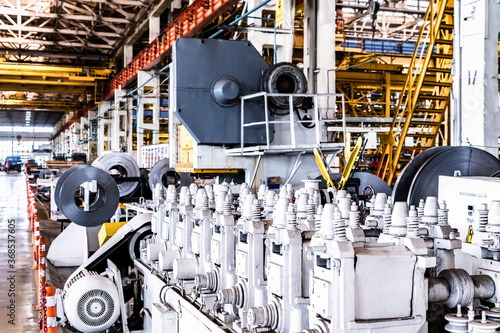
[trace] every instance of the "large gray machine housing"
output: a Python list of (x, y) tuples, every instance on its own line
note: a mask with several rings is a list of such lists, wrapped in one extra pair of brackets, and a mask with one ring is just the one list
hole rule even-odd
[[(175, 42), (173, 49), (173, 59), (171, 69), (171, 109), (193, 137), (198, 144), (217, 145), (235, 145), (241, 143), (241, 102), (239, 97), (261, 91), (260, 82), (263, 72), (270, 67), (250, 42), (207, 39), (181, 38)], [(245, 123), (265, 121), (264, 99), (254, 99), (245, 103)], [(246, 127), (244, 140), (245, 144), (266, 144), (266, 131), (264, 125)], [(270, 141), (273, 137), (273, 127), (271, 123), (270, 128)], [(272, 114), (268, 114), (269, 120), (273, 120)]]

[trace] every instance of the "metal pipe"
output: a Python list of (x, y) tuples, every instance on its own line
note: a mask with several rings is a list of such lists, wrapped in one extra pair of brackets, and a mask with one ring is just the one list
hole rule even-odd
[[(276, 56), (277, 48), (277, 33), (276, 20), (274, 19), (261, 17), (247, 16), (249, 18), (259, 19), (268, 21), (272, 21), (274, 26), (274, 36), (273, 55), (273, 64), (276, 64), (277, 62)], [(241, 15), (237, 15), (236, 18), (239, 18), (240, 16)]]
[(302, 163), (302, 161), (299, 161), (295, 168), (292, 171), (292, 172), (288, 178), (285, 184), (284, 185), (284, 186), (288, 185), (288, 184), (291, 180), (295, 174), (298, 170)]
[(255, 167), (251, 180), (250, 184), (250, 188), (252, 188), (253, 187), (257, 172), (258, 168), (259, 168), (262, 157), (262, 155), (259, 155), (256, 166)]
[(300, 166), (303, 163), (300, 160), (301, 155), (305, 153), (304, 152), (300, 152), (297, 156), (290, 174), (285, 183), (286, 184), (282, 185), (286, 187), (287, 185), (293, 177), (298, 170)]
[[(237, 18), (228, 25), (231, 26), (237, 23), (247, 17), (251, 15), (251, 14), (259, 9), (271, 1), (272, 0), (266, 0), (264, 1), (245, 14)], [(223, 29), (221, 29), (215, 33), (208, 38), (214, 38), (219, 35), (226, 30)]]

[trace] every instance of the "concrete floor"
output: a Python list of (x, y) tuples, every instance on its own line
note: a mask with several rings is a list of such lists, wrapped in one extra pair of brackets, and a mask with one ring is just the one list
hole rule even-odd
[[(38, 332), (38, 312), (31, 309), (37, 302), (36, 297), (34, 271), (30, 269), (32, 265), (32, 248), (28, 246), (31, 240), (31, 235), (28, 230), (29, 224), (27, 208), (25, 177), (23, 173), (12, 172), (10, 175), (0, 171), (0, 301), (0, 332), (16, 333), (21, 332)], [(8, 245), (14, 248), (15, 262), (9, 262)], [(11, 304), (15, 305), (15, 311), (7, 308)], [(8, 316), (12, 311), (13, 317)], [(16, 222), (8, 224), (12, 220)]]
[[(61, 228), (61, 222), (54, 222), (49, 219), (50, 211), (50, 203), (42, 201), (37, 195), (38, 216), (40, 223), (40, 230), (41, 236), (45, 238), (46, 242), (46, 251), (47, 253), (54, 239), (60, 234)], [(63, 289), (64, 285), (68, 278), (77, 267), (55, 267), (47, 260), (47, 280), (58, 289)], [(58, 333), (71, 333), (71, 331), (67, 329), (58, 327)], [(70, 222), (62, 222), (65, 228)]]
[[(32, 247), (27, 246), (31, 241), (31, 234), (28, 230), (29, 224), (24, 174), (13, 172), (9, 174), (0, 171), (0, 311), (0, 333), (38, 332), (38, 312), (31, 309), (37, 304), (34, 271), (30, 269), (32, 265)], [(46, 240), (46, 252), (52, 242), (60, 233), (60, 223), (48, 220), (48, 203), (37, 200), (41, 234)], [(62, 289), (67, 279), (75, 268), (56, 268), (47, 261), (47, 279), (57, 288)], [(11, 233), (15, 238), (15, 260), (14, 269), (10, 268), (8, 248), (9, 231), (10, 232), (9, 223), (10, 219), (15, 221), (14, 227), (15, 233)], [(15, 326), (9, 323), (9, 305), (12, 299), (15, 303)], [(7, 279), (13, 275), (15, 279), (13, 286), (15, 290), (15, 295), (9, 296), (9, 290), (12, 284)], [(71, 331), (58, 327), (58, 333), (65, 333)]]

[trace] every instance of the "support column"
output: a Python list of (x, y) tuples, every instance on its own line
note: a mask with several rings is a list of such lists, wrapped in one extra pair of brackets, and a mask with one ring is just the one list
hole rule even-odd
[[(98, 118), (97, 123), (98, 128), (97, 131), (97, 155), (100, 156), (104, 153), (104, 151), (110, 150), (110, 146), (111, 142), (110, 137), (111, 132), (110, 125), (111, 123), (109, 119), (108, 120), (105, 115)], [(102, 114), (108, 110), (111, 105), (111, 101), (105, 101), (98, 106), (98, 114)]]
[(133, 46), (132, 44), (128, 44), (124, 46), (124, 67), (125, 67), (132, 61), (133, 57)]
[(465, 2), (456, 0), (455, 5), (455, 31), (459, 33), (459, 38), (454, 38), (455, 43), (454, 48), (455, 78), (454, 93), (456, 105), (452, 110), (452, 145), (471, 145), (485, 150), (498, 157), (500, 130), (500, 112), (498, 86), (498, 47), (500, 27), (500, 4), (495, 0), (488, 0), (477, 2)]
[[(159, 144), (159, 107), (160, 103), (159, 96), (159, 77), (157, 76), (152, 79), (153, 73), (143, 71), (139, 71), (137, 77), (137, 84), (139, 88), (137, 94), (137, 161), (140, 167), (142, 164), (142, 147), (144, 144), (144, 131), (152, 131), (152, 144)], [(152, 116), (152, 122), (145, 122), (144, 119), (145, 115)]]
[(113, 114), (112, 120), (111, 133), (111, 149), (115, 151), (127, 151), (127, 130), (128, 122), (127, 115), (128, 117), (127, 106), (127, 99), (122, 99), (126, 93), (122, 90), (115, 90), (114, 96), (114, 100), (115, 108), (109, 111)]
[(304, 40), (303, 53), (304, 73), (308, 81), (308, 93), (316, 93), (315, 76), (314, 72), (316, 68), (316, 30), (317, 26), (316, 21), (316, 4), (317, 0), (304, 0)]
[(79, 143), (80, 133), (81, 131), (80, 122), (75, 122), (70, 128), (69, 144), (70, 154), (80, 152), (79, 146), (78, 141)]
[(86, 116), (82, 116), (80, 119), (80, 129), (81, 127), (79, 138), (79, 152), (81, 153), (85, 153), (87, 156), (87, 161), (89, 156), (88, 153), (88, 145), (84, 145), (83, 142), (89, 138), (89, 122), (88, 113)]
[(151, 15), (150, 17), (149, 15), (149, 40), (150, 44), (155, 38), (157, 38), (160, 32), (160, 17)]
[(97, 111), (93, 111), (89, 110), (88, 113), (88, 120), (89, 126), (88, 130), (87, 153), (87, 161), (91, 163), (92, 161), (96, 159), (98, 155), (97, 148), (98, 143), (97, 140), (97, 130), (98, 124), (97, 120), (92, 120), (93, 118), (97, 116)]
[[(316, 64), (317, 66), (315, 70), (316, 74), (316, 92), (320, 94), (323, 93), (335, 93), (336, 89), (335, 84), (335, 54), (335, 20), (336, 16), (335, 5), (335, 1), (327, 0), (317, 0), (317, 10), (316, 15), (317, 25), (316, 29), (317, 33), (316, 40)], [(329, 99), (324, 98), (319, 100), (319, 109), (323, 118), (333, 118), (335, 114), (336, 108), (335, 102), (333, 98)]]
[[(295, 0), (283, 0), (283, 24), (278, 28), (278, 32), (276, 38), (276, 54), (277, 62), (291, 62), (293, 53), (294, 24), (295, 4)], [(262, 55), (264, 48), (268, 48), (272, 49), (274, 46), (274, 31), (271, 24), (271, 27), (263, 27), (257, 30), (255, 29), (249, 28), (248, 35), (248, 39)], [(264, 6), (250, 15), (252, 17), (263, 17), (263, 11), (275, 11), (275, 5)], [(260, 19), (252, 18), (248, 18), (248, 26), (258, 28), (269, 22)], [(259, 0), (248, 0), (248, 10), (251, 10), (259, 5), (263, 1)]]
[[(308, 92), (313, 93), (335, 93), (335, 60), (335, 20), (336, 14), (334, 1), (326, 0), (304, 0), (304, 71), (308, 80)], [(332, 98), (320, 98), (318, 102), (322, 118), (334, 118), (336, 110), (335, 100)]]

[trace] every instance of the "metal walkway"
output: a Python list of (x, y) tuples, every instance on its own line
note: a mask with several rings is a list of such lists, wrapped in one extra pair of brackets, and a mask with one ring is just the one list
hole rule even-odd
[[(23, 173), (17, 173), (7, 174), (0, 171), (0, 275), (0, 332), (16, 333), (21, 332), (38, 332), (38, 312), (31, 309), (36, 303), (35, 282), (33, 270), (29, 269), (32, 265), (32, 248), (28, 246), (31, 240), (28, 228), (29, 222), (27, 212), (27, 206), (25, 178)], [(16, 306), (11, 309), (7, 308), (12, 304)], [(15, 259), (9, 258), (9, 254), (12, 258), (15, 254)], [(11, 253), (8, 252), (10, 245)], [(14, 325), (9, 323), (10, 319)], [(10, 263), (9, 260), (16, 260)], [(13, 316), (9, 316), (12, 312)]]

